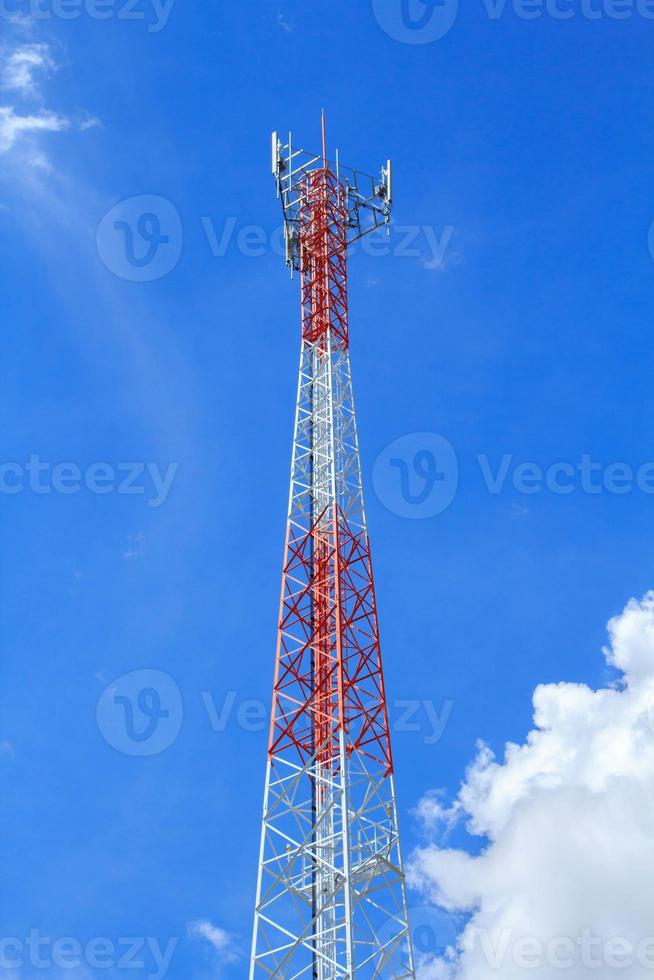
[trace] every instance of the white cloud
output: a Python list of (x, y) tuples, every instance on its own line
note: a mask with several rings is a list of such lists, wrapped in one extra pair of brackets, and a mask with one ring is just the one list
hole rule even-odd
[(128, 547), (123, 553), (123, 558), (128, 560), (143, 557), (145, 550), (145, 534), (141, 531), (135, 534), (127, 536)]
[(28, 14), (17, 12), (10, 13), (4, 12), (3, 19), (9, 27), (21, 34), (27, 36), (33, 33), (35, 25), (35, 19)]
[(207, 920), (202, 920), (189, 923), (187, 931), (190, 938), (202, 938), (209, 942), (221, 961), (227, 963), (235, 963), (241, 959), (241, 951), (233, 935)]
[(71, 122), (65, 117), (53, 112), (43, 111), (33, 114), (24, 115), (18, 114), (11, 106), (0, 106), (0, 155), (8, 150), (23, 136), (40, 132), (58, 132), (70, 128)]
[(78, 128), (82, 131), (101, 126), (100, 120), (96, 117), (88, 115), (85, 115), (78, 124)]
[[(610, 980), (618, 971), (625, 980), (640, 980), (654, 971), (654, 919), (653, 915), (654, 843), (654, 591), (638, 602), (632, 599), (621, 615), (609, 622), (610, 647), (604, 651), (609, 666), (620, 672), (615, 684), (598, 690), (570, 682), (538, 686), (533, 698), (535, 727), (522, 745), (507, 744), (503, 762), (497, 762), (487, 746), (481, 745), (452, 809), (431, 793), (419, 806), (424, 825), (432, 830), (433, 842), (415, 852), (410, 863), (410, 880), (453, 918), (459, 931), (458, 949), (425, 958), (420, 980), (517, 980), (528, 975), (538, 980), (558, 980), (563, 975)], [(450, 827), (453, 811), (465, 818), (469, 833), (486, 839), (487, 847), (476, 856), (446, 847), (442, 833)]]
[[(98, 120), (90, 114), (78, 112), (74, 118), (59, 112), (52, 111), (44, 106), (27, 110), (17, 108), (15, 104), (0, 105), (0, 156), (13, 148), (26, 143), (26, 151), (19, 159), (21, 164), (45, 174), (53, 172), (50, 161), (40, 146), (37, 137), (44, 132), (60, 132), (73, 129), (83, 131), (98, 125)], [(5, 47), (0, 57), (0, 89), (13, 94), (13, 99), (22, 102), (26, 99), (32, 100), (32, 107), (40, 93), (36, 77), (54, 73), (59, 68), (52, 54), (50, 46), (44, 43), (25, 43), (21, 41)], [(10, 18), (10, 25), (20, 33), (25, 33), (29, 26), (20, 19)]]
[(286, 33), (291, 33), (295, 31), (295, 26), (280, 13), (277, 13), (277, 23), (278, 27)]
[[(5, 51), (0, 72), (0, 87), (24, 97), (38, 95), (35, 77), (38, 71), (53, 71), (57, 68), (47, 43), (18, 44), (11, 50)], [(0, 106), (0, 155), (8, 151), (23, 139), (45, 132), (59, 132), (71, 128), (71, 121), (61, 114), (44, 109), (22, 112), (11, 105)], [(32, 143), (25, 161), (32, 167), (47, 173), (51, 169), (46, 154)]]
[(457, 801), (450, 807), (444, 804), (445, 793), (441, 790), (431, 790), (423, 797), (416, 808), (415, 814), (422, 826), (423, 832), (428, 833), (439, 832), (442, 838), (456, 823), (460, 813), (460, 805)]
[(37, 87), (35, 77), (38, 72), (53, 71), (57, 69), (48, 44), (38, 43), (20, 45), (6, 55), (2, 69), (1, 80), (2, 88), (18, 92), (22, 95), (33, 95), (37, 93)]
[(35, 149), (29, 153), (26, 159), (29, 164), (33, 169), (42, 171), (45, 174), (51, 174), (53, 170), (52, 166), (46, 154), (42, 151), (38, 149)]

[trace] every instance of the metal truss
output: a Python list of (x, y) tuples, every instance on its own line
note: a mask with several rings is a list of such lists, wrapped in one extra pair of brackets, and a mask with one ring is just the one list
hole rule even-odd
[(298, 173), (299, 188), (287, 186), (288, 200), (297, 200), (298, 262), (302, 277), (302, 339), (286, 540), (250, 978), (390, 980), (415, 978), (394, 790), (393, 767), (370, 550), (367, 534), (349, 356), (346, 253), (351, 228), (347, 186), (322, 155)]
[(381, 169), (380, 179), (342, 164), (337, 149), (335, 161), (326, 161), (323, 129), (323, 157), (292, 146), (292, 133), (288, 137), (288, 142), (283, 145), (277, 133), (272, 133), (272, 167), (275, 178), (284, 216), (286, 241), (286, 261), (291, 270), (300, 271), (301, 263), (299, 251), (301, 215), (305, 205), (308, 188), (306, 179), (309, 175), (323, 172), (329, 166), (342, 190), (342, 201), (345, 213), (344, 228), (348, 245), (382, 226), (389, 227), (392, 204), (392, 165), (389, 159)]

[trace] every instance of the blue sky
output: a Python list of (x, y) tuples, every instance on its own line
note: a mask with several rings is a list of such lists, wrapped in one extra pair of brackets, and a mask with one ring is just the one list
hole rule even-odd
[[(521, 6), (474, 3), (432, 11), (417, 0), (403, 25), (400, 0), (213, 4), (178, 0), (164, 15), (143, 0), (128, 14), (119, 0), (99, 20), (87, 3), (72, 20), (44, 2), (41, 17), (15, 17), (16, 3), (1, 14), (0, 247), (3, 320), (3, 531), (2, 884), (3, 935), (92, 938), (178, 940), (167, 975), (174, 978), (243, 977), (253, 909), (266, 739), (259, 707), (270, 699), (299, 337), (299, 293), (273, 246), (281, 219), (270, 172), (270, 130), (292, 131), (299, 144), (318, 146), (320, 107), (327, 111), (329, 140), (350, 164), (375, 173), (389, 155), (395, 162), (395, 229), (389, 242), (353, 255), (350, 267), (352, 358), (406, 854), (424, 841), (414, 808), (431, 789), (455, 795), (480, 738), (495, 751), (527, 734), (535, 685), (565, 680), (602, 687), (612, 674), (601, 655), (607, 619), (652, 585), (652, 482), (641, 468), (654, 461), (651, 311), (654, 263), (650, 253), (654, 23), (642, 7), (560, 2), (528, 20)], [(169, 674), (180, 697), (169, 720), (172, 745), (147, 757), (123, 753), (98, 704), (107, 685), (137, 669)], [(452, 447), (446, 478), (433, 491), (454, 497), (439, 514), (403, 516), (399, 467), (388, 467), (373, 487), (374, 462), (397, 439), (410, 474), (417, 453), (434, 445), (437, 434)], [(162, 221), (142, 226), (146, 236), (167, 235), (157, 279), (121, 257), (114, 219), (133, 227), (146, 210)], [(532, 463), (530, 489), (557, 463), (572, 492), (525, 492), (523, 463)], [(86, 962), (66, 976), (123, 976), (115, 955), (108, 971)], [(24, 467), (32, 456), (47, 464), (43, 493)], [(52, 484), (56, 464), (73, 466), (66, 494)], [(590, 493), (576, 468), (586, 455), (597, 466)], [(429, 29), (453, 23), (441, 38), (417, 37), (423, 12)], [(491, 493), (487, 481), (504, 464), (507, 479)], [(131, 976), (157, 974), (149, 956)], [(117, 492), (126, 478), (143, 493)], [(31, 966), (6, 975), (30, 979)]]

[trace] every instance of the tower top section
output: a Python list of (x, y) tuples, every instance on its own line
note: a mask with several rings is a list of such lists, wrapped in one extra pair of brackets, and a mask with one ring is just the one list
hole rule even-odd
[(284, 144), (276, 131), (272, 135), (272, 171), (276, 181), (277, 194), (281, 201), (284, 220), (286, 249), (286, 263), (291, 270), (301, 270), (300, 215), (307, 198), (311, 175), (316, 172), (330, 173), (336, 178), (345, 218), (345, 236), (348, 245), (383, 226), (389, 228), (392, 205), (392, 165), (389, 159), (381, 169), (379, 178), (343, 165), (337, 149), (333, 160), (328, 159), (327, 154), (324, 118), (322, 128), (322, 153), (315, 154), (293, 145), (292, 134), (288, 134), (288, 141)]

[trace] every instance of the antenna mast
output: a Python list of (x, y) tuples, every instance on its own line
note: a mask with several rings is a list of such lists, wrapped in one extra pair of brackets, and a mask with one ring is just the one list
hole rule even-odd
[(347, 248), (351, 242), (389, 223), (391, 210), (391, 161), (376, 178), (328, 160), (324, 111), (322, 117), (322, 155), (311, 154), (272, 134), (272, 167), (283, 209), (288, 267), (300, 273), (302, 339), (288, 515), (250, 978), (396, 980), (415, 977), (394, 788), (394, 774), (372, 568), (364, 505), (350, 366), (347, 285)]

